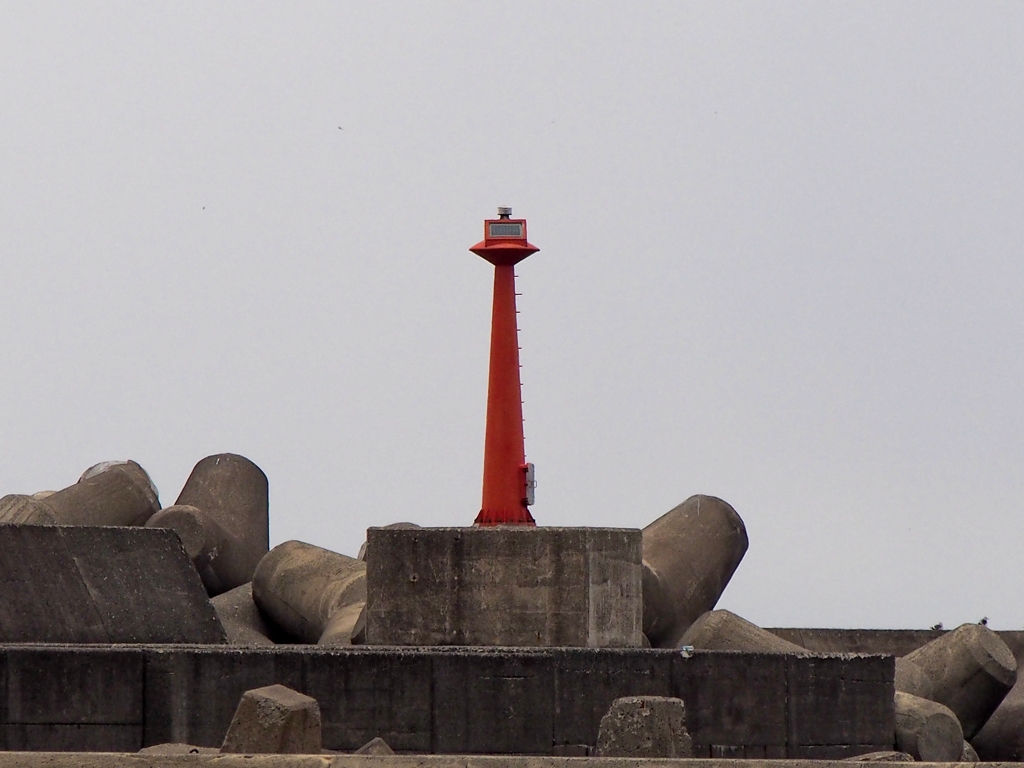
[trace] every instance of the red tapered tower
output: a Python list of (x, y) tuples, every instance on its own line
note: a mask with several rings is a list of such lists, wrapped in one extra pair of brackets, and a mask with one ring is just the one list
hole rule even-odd
[(475, 525), (536, 524), (527, 507), (533, 503), (533, 466), (525, 460), (514, 265), (540, 249), (527, 242), (526, 219), (511, 219), (511, 208), (500, 207), (498, 211), (499, 218), (484, 221), (484, 240), (469, 249), (495, 266), (484, 460), (482, 507)]

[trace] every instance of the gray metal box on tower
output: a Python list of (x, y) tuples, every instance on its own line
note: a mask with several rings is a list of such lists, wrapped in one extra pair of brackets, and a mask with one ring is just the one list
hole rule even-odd
[(367, 588), (366, 643), (374, 645), (435, 645), (567, 647), (642, 647), (642, 533), (637, 529), (493, 526), (467, 528), (369, 529), (367, 536)]

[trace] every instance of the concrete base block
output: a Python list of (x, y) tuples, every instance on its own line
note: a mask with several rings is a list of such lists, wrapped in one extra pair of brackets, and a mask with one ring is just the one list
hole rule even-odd
[(281, 685), (274, 685), (248, 691), (242, 697), (221, 748), (221, 753), (318, 754), (322, 747), (320, 710), (316, 700)]
[(483, 646), (642, 647), (641, 532), (633, 529), (498, 526), (477, 528), (368, 529), (366, 639), (367, 645), (458, 645)]
[(598, 756), (603, 757), (660, 758), (689, 758), (693, 756), (692, 742), (685, 726), (685, 707), (681, 699), (665, 697), (635, 696), (617, 699), (601, 721), (597, 747)]

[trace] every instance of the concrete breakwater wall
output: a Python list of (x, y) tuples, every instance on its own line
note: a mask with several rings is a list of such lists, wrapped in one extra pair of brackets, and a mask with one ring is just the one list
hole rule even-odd
[(615, 698), (628, 695), (676, 696), (684, 700), (696, 757), (833, 758), (892, 748), (894, 664), (892, 657), (855, 655), (798, 655), (698, 652), (690, 656), (667, 650), (360, 648), (328, 649), (304, 647), (257, 649), (191, 646), (100, 646), (0, 645), (0, 747), (7, 750), (130, 751), (167, 741), (219, 747), (243, 691), (277, 682), (316, 698), (322, 712), (324, 748), (349, 752), (380, 735), (397, 751), (427, 754), (583, 754), (595, 744), (600, 719)]

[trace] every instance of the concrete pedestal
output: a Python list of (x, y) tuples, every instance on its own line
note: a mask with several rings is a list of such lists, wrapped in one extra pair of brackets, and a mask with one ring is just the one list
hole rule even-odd
[(367, 590), (366, 643), (374, 645), (432, 645), (570, 647), (640, 647), (642, 643), (642, 532), (632, 529), (497, 526), (476, 528), (369, 529), (367, 540)]

